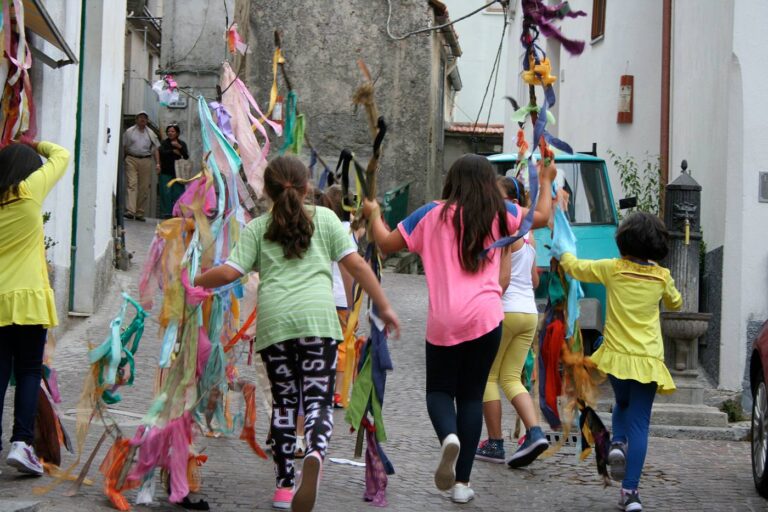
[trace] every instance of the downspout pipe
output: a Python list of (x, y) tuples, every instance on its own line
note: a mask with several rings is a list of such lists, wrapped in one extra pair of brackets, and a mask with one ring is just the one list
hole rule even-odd
[(672, 23), (673, 6), (671, 0), (663, 0), (661, 74), (661, 101), (660, 124), (660, 172), (661, 184), (660, 211), (663, 216), (665, 187), (669, 182), (670, 125), (671, 67)]
[(79, 62), (78, 77), (78, 89), (76, 115), (76, 126), (74, 154), (73, 197), (71, 228), (70, 266), (69, 279), (69, 311), (73, 313), (74, 309), (76, 276), (76, 265), (79, 199), (79, 185), (81, 158), (82, 126), (83, 94), (84, 81), (86, 26), (87, 18), (86, 14), (87, 0), (82, 0), (81, 5)]

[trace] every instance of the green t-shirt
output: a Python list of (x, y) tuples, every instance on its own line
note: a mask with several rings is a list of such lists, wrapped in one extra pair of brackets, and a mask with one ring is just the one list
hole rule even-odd
[(264, 235), (271, 220), (271, 214), (267, 213), (253, 220), (246, 226), (227, 263), (244, 274), (252, 270), (259, 272), (258, 311), (255, 349), (259, 351), (271, 345), (287, 340), (305, 337), (325, 337), (339, 340), (343, 337), (337, 315), (332, 288), (331, 262), (340, 260), (356, 250), (348, 233), (334, 212), (324, 207), (306, 206), (307, 211), (313, 219), (315, 229), (308, 249), (301, 258), (286, 259), (280, 244), (265, 239)]

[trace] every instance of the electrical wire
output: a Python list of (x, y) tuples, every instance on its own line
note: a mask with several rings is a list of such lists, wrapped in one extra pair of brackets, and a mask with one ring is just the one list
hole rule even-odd
[[(498, 72), (500, 68), (500, 62), (506, 31), (508, 24), (506, 8), (504, 10), (504, 23), (500, 42), (491, 72), (488, 80), (480, 107), (473, 126), (472, 137), (476, 133), (477, 127), (487, 96), (492, 81), (494, 81), (494, 99), (495, 97), (495, 85), (494, 76), (498, 79)], [(489, 107), (489, 113), (488, 120), (490, 120), (490, 115), (492, 107), (492, 103)]]
[(396, 41), (403, 40), (409, 37), (417, 34), (439, 30), (449, 27), (456, 23), (476, 14), (491, 6), (496, 3), (502, 3), (505, 7), (505, 13), (506, 11), (506, 2), (503, 0), (494, 0), (475, 10), (455, 20), (445, 24), (409, 32), (401, 36), (397, 36), (393, 35), (390, 28), (390, 24), (392, 13), (392, 0), (387, 0), (388, 6), (388, 14), (386, 26), (387, 34), (391, 39)]
[(190, 49), (184, 56), (179, 59), (175, 60), (173, 63), (169, 64), (168, 68), (172, 69), (176, 67), (179, 63), (184, 61), (194, 50), (199, 42), (204, 32), (206, 24), (210, 2), (206, 2), (205, 12), (202, 18), (203, 21), (201, 25), (200, 31), (193, 45)]
[(502, 33), (502, 41), (499, 50), (497, 54), (498, 63), (496, 69), (496, 73), (494, 79), (491, 100), (489, 104), (489, 108), (488, 115), (486, 122), (486, 127), (489, 125), (495, 96), (499, 72), (501, 67), (500, 65), (501, 55), (501, 51), (505, 35), (506, 29), (508, 25), (507, 12), (506, 7), (504, 7), (504, 25)]

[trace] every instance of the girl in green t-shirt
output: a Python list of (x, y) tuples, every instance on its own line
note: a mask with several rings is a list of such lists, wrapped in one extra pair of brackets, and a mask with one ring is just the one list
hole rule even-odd
[[(379, 316), (399, 338), (399, 321), (373, 272), (356, 251), (338, 217), (330, 209), (303, 204), (308, 192), (308, 170), (300, 160), (291, 156), (281, 156), (271, 161), (265, 172), (265, 191), (274, 204), (271, 212), (255, 219), (247, 225), (227, 262), (211, 269), (196, 278), (195, 285), (210, 288), (220, 287), (242, 277), (250, 271), (260, 272), (260, 284), (258, 293), (259, 315), (255, 344), (262, 357), (270, 380), (273, 402), (271, 433), (277, 480), (273, 503), (274, 508), (311, 511), (315, 502), (322, 464), (332, 432), (334, 383), (338, 340), (342, 337), (332, 292), (331, 262), (336, 261), (358, 281), (378, 308)], [(294, 459), (296, 436), (296, 415), (300, 399), (305, 412), (306, 452), (300, 483), (294, 494)]]

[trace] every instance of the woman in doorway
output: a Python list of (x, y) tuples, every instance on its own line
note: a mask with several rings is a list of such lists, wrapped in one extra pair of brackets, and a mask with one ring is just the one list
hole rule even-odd
[(163, 219), (171, 218), (172, 214), (173, 206), (184, 191), (184, 187), (179, 183), (175, 183), (169, 187), (168, 184), (177, 177), (175, 169), (177, 160), (182, 159), (188, 160), (189, 156), (186, 143), (179, 138), (180, 132), (180, 127), (176, 124), (169, 124), (166, 129), (167, 138), (163, 140), (159, 149), (160, 161), (159, 180), (158, 178), (161, 215)]

